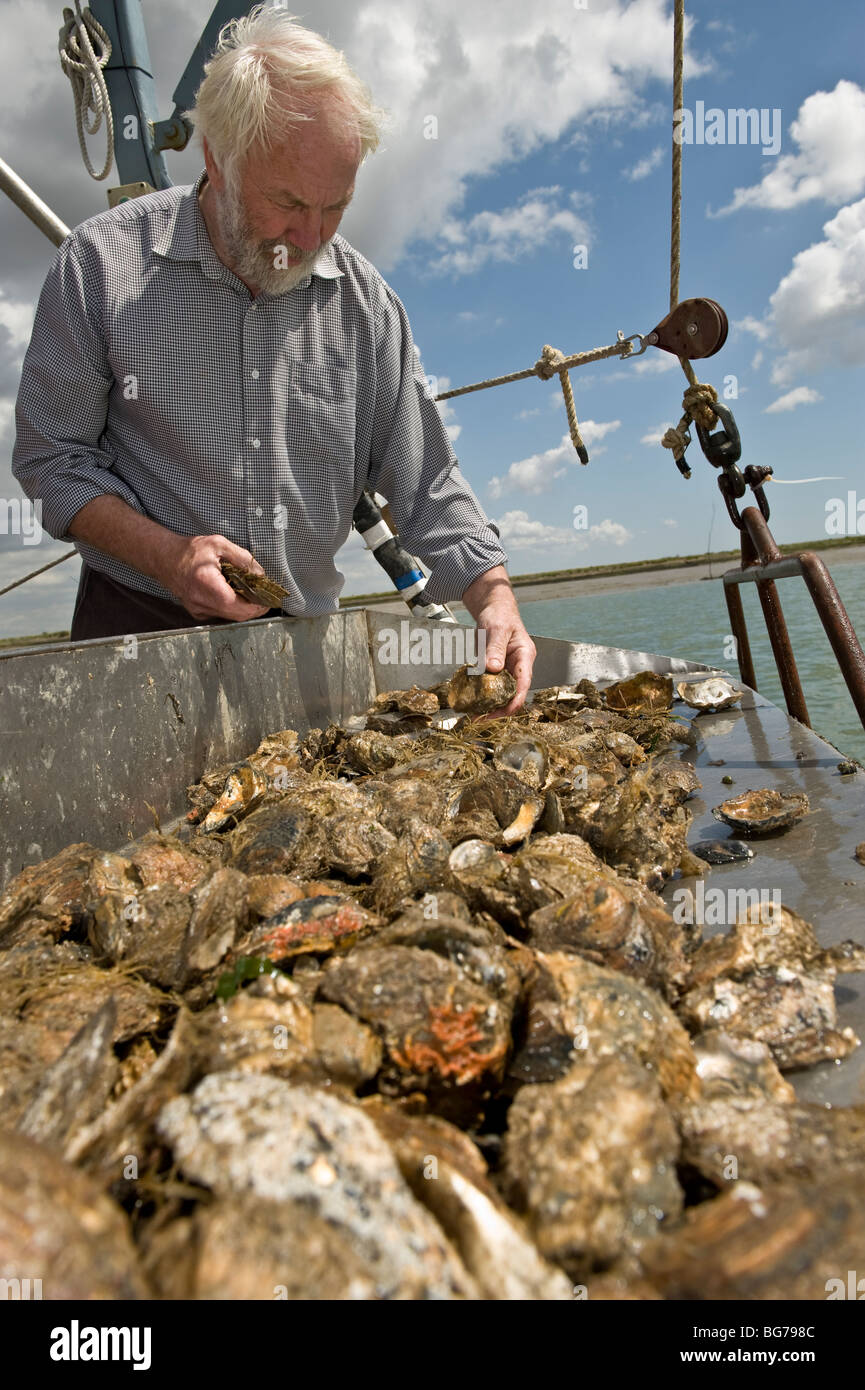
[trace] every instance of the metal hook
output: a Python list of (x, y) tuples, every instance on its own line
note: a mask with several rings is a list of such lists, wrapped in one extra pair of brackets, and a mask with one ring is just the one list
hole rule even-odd
[(627, 342), (629, 343), (635, 340), (639, 341), (641, 346), (638, 351), (632, 349), (627, 356), (628, 358), (638, 356), (646, 351), (647, 347), (653, 345), (653, 333), (645, 337), (638, 333), (626, 336), (619, 330), (617, 334), (617, 340), (621, 343)]

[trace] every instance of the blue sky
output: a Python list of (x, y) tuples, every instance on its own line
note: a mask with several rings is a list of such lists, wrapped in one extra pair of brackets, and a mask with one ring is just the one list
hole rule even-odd
[[(568, 353), (613, 342), (617, 331), (647, 333), (668, 308), (671, 93), (671, 9), (659, 0), (589, 0), (585, 10), (566, 0), (547, 0), (528, 14), (522, 0), (440, 0), (432, 7), (409, 0), (330, 1), (300, 16), (344, 50), (392, 116), (383, 147), (361, 172), (356, 199), (340, 230), (379, 267), (406, 304), (427, 373), (454, 386), (532, 365), (546, 342)], [(727, 376), (737, 378), (738, 398), (731, 401), (743, 438), (743, 462), (770, 463), (781, 480), (839, 476), (840, 480), (768, 488), (774, 532), (781, 542), (822, 536), (828, 499), (865, 487), (861, 415), (865, 328), (865, 11), (860, 4), (754, 3), (690, 3), (685, 107), (779, 111), (780, 151), (766, 155), (759, 144), (685, 144), (681, 296), (709, 295), (725, 306), (732, 328), (723, 352), (696, 365), (699, 377), (721, 389)], [(500, 522), (512, 574), (704, 550), (736, 543), (711, 470), (694, 442), (689, 453), (694, 477), (685, 483), (656, 439), (680, 414), (685, 379), (675, 359), (652, 349), (635, 361), (597, 363), (571, 376), (592, 462), (583, 469), (570, 445), (559, 385), (533, 379), (453, 401), (445, 415), (463, 471), (490, 517)], [(71, 122), (71, 96), (56, 64), (56, 15), (52, 6), (16, 2), (45, 84), (21, 90), (11, 54), (0, 62), (8, 89), (0, 99), (0, 125), (20, 171), (70, 225), (105, 206), (104, 191), (83, 174)], [(17, 495), (8, 467), (15, 373), (50, 252), (12, 207), (0, 210), (4, 250), (0, 269), (0, 335), (8, 338), (0, 387), (0, 492)], [(165, 115), (179, 66), (209, 13), (209, 1), (172, 6), (161, 1), (143, 7)], [(68, 623), (77, 560), (2, 601), (2, 632), (31, 632)], [(62, 552), (61, 544), (22, 547), (19, 538), (0, 535), (0, 584)], [(353, 539), (340, 559), (348, 593), (383, 587), (381, 572)], [(175, 181), (188, 183), (201, 165), (196, 150), (168, 160)], [(588, 530), (574, 531), (570, 518), (577, 503), (588, 508)], [(41, 105), (37, 123), (23, 124), (27, 96)], [(573, 247), (588, 247), (588, 267), (574, 268)], [(424, 139), (433, 116), (438, 139)]]

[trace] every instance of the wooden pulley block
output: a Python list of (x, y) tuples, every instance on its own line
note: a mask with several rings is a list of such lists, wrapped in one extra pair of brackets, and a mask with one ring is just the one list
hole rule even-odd
[(726, 313), (717, 301), (707, 298), (692, 298), (680, 302), (644, 339), (644, 343), (688, 359), (708, 357), (717, 353), (726, 341), (728, 330), (728, 321)]

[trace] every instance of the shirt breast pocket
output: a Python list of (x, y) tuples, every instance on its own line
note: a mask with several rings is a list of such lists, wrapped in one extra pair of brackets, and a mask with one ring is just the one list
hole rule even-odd
[(292, 399), (295, 412), (294, 433), (304, 452), (311, 456), (311, 461), (326, 465), (338, 475), (332, 480), (336, 491), (351, 494), (354, 484), (356, 420), (356, 374), (353, 368), (342, 367), (329, 361), (319, 362), (295, 361), (292, 373)]

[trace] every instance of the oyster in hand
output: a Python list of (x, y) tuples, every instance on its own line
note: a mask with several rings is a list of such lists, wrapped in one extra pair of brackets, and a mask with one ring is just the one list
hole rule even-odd
[(224, 559), (220, 561), (220, 569), (226, 581), (235, 592), (249, 603), (271, 607), (279, 607), (289, 596), (289, 591), (277, 582), (270, 579), (264, 574), (259, 574), (251, 570), (241, 568)]
[(447, 703), (455, 711), (477, 715), (489, 713), (508, 704), (517, 691), (516, 681), (509, 671), (471, 675), (468, 666), (463, 666), (453, 676), (447, 686)]

